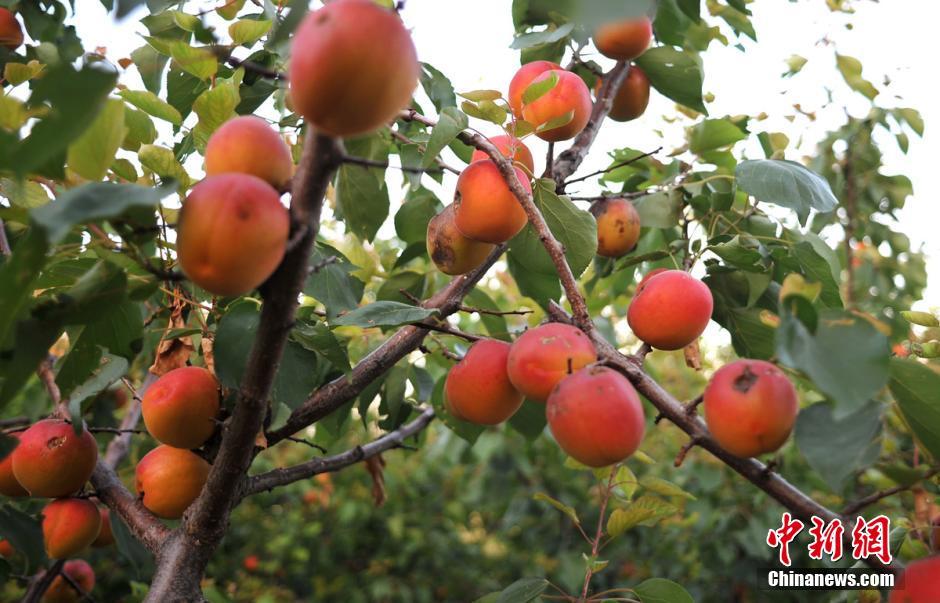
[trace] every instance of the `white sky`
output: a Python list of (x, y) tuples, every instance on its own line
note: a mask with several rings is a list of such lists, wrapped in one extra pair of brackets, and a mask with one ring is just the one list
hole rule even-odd
[[(822, 134), (843, 124), (846, 109), (856, 117), (867, 114), (868, 100), (848, 89), (835, 70), (834, 47), (820, 42), (827, 37), (841, 53), (859, 58), (865, 66), (864, 76), (883, 92), (877, 99), (882, 106), (909, 106), (920, 110), (927, 125), (923, 141), (912, 134), (909, 154), (903, 155), (889, 139), (882, 146), (886, 174), (903, 173), (912, 179), (915, 193), (901, 214), (900, 230), (909, 236), (914, 247), (922, 245), (929, 258), (930, 283), (922, 308), (940, 307), (940, 236), (936, 233), (940, 213), (935, 204), (940, 192), (940, 180), (932, 173), (940, 156), (940, 138), (932, 133), (940, 119), (940, 85), (936, 83), (938, 49), (936, 27), (940, 19), (940, 3), (935, 0), (894, 0), (879, 3), (857, 0), (857, 14), (848, 16), (828, 11), (823, 0), (758, 0), (751, 6), (759, 43), (744, 41), (746, 52), (714, 42), (704, 57), (706, 75), (705, 90), (717, 96), (708, 107), (712, 116), (768, 113), (770, 119), (753, 125), (752, 130), (785, 131), (792, 141), (787, 158), (797, 159), (810, 154)], [(449, 76), (458, 91), (486, 88), (505, 89), (518, 66), (518, 52), (508, 48), (513, 36), (509, 0), (409, 0), (402, 16), (412, 31), (420, 58), (433, 64)], [(662, 145), (667, 151), (684, 143), (683, 129), (690, 121), (668, 125), (659, 116), (675, 114), (672, 102), (654, 92), (648, 113), (637, 121), (621, 124), (608, 120), (582, 172), (607, 166), (606, 151), (625, 146), (648, 151)], [(133, 16), (115, 25), (98, 2), (82, 2), (76, 29), (87, 47), (104, 46), (114, 62), (142, 44), (143, 28)], [(796, 78), (781, 79), (787, 57), (797, 53), (810, 60)], [(794, 113), (792, 105), (799, 102), (805, 111), (818, 113), (816, 123), (800, 117), (792, 123), (783, 118)], [(544, 159), (545, 143), (533, 139), (532, 146), (538, 172)], [(187, 2), (187, 12), (209, 9), (219, 2)], [(746, 147), (753, 156), (762, 156), (753, 136)], [(826, 84), (834, 89), (833, 104), (827, 105)], [(495, 126), (475, 123), (485, 133), (495, 133)], [(140, 86), (138, 78), (124, 78), (125, 85)], [(452, 192), (438, 189), (445, 202)], [(886, 88), (883, 83), (886, 75), (893, 82)], [(846, 30), (844, 23), (851, 22), (855, 29)], [(802, 140), (802, 147), (793, 151), (793, 145)], [(612, 63), (600, 57), (605, 67)], [(664, 140), (654, 131), (663, 131)]]

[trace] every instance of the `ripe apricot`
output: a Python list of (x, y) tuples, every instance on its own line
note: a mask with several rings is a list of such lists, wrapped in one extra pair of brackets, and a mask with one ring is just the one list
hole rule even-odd
[[(523, 142), (514, 137), (506, 135), (492, 137), (488, 139), (501, 153), (505, 157), (510, 159), (518, 165), (525, 168), (529, 174), (534, 174), (534, 160), (531, 152)], [(471, 159), (471, 163), (485, 160), (489, 160), (489, 156), (483, 151), (478, 149), (473, 152)]]
[(583, 130), (589, 121), (593, 105), (588, 87), (578, 75), (564, 70), (555, 69), (541, 74), (534, 79), (532, 85), (552, 77), (557, 77), (557, 83), (547, 92), (531, 102), (524, 104), (523, 111), (523, 118), (537, 128), (555, 120), (561, 120), (568, 116), (568, 121), (556, 127), (536, 132), (537, 137), (547, 141), (556, 142), (571, 139)]
[[(491, 243), (501, 243), (507, 241), (517, 234), (525, 226), (527, 219), (524, 209), (503, 178), (496, 164), (491, 161), (479, 161), (466, 167), (458, 178), (456, 195), (454, 202), (456, 227), (467, 237), (476, 241)], [(515, 173), (526, 192), (532, 192), (528, 177), (520, 168), (514, 167)]]
[[(0, 460), (0, 494), (10, 497), (23, 497), (29, 494), (17, 480), (13, 473), (12, 462), (12, 451), (7, 456)], [(19, 433), (14, 432), (6, 435), (19, 440)]]
[(101, 517), (97, 506), (87, 499), (75, 498), (61, 498), (48, 503), (42, 512), (42, 528), (44, 543), (47, 555), (54, 559), (61, 559), (75, 555), (90, 545), (99, 535), (101, 527)]
[(288, 211), (281, 203), (278, 193), (268, 184), (255, 176), (231, 173), (210, 176), (192, 188), (181, 209), (177, 242), (178, 255), (182, 271), (196, 284), (215, 295), (232, 296), (247, 293), (261, 284), (274, 272), (284, 255), (289, 229)]
[(639, 238), (641, 225), (639, 215), (633, 204), (622, 198), (605, 198), (593, 204), (590, 211), (596, 218), (598, 243), (597, 254), (604, 257), (616, 258), (624, 255), (634, 249)]
[(101, 524), (101, 528), (98, 537), (93, 541), (92, 546), (98, 548), (109, 546), (114, 544), (115, 540), (110, 520), (110, 512), (108, 508), (99, 505), (99, 511)]
[(348, 137), (374, 131), (392, 120), (400, 110), (407, 107), (418, 81), (420, 70), (414, 45), (410, 35), (395, 12), (380, 6), (371, 0), (339, 0), (310, 13), (296, 30), (292, 45), (289, 73), (291, 98), (298, 112), (320, 132), (335, 136)]
[(14, 50), (24, 43), (24, 35), (21, 27), (12, 12), (5, 8), (0, 8), (0, 46), (4, 46), (9, 50)]
[(152, 450), (140, 460), (136, 468), (135, 479), (136, 491), (142, 498), (144, 506), (157, 516), (168, 519), (179, 519), (199, 494), (208, 477), (210, 466), (205, 460), (188, 450), (162, 445)]
[(15, 550), (11, 544), (8, 540), (2, 539), (0, 542), (0, 557), (8, 559), (14, 556)]
[(638, 283), (638, 287), (643, 287), (646, 282), (650, 279), (656, 275), (668, 270), (665, 268), (657, 268), (650, 271), (644, 275)]
[(80, 435), (76, 435), (72, 425), (56, 418), (37, 422), (21, 434), (20, 443), (12, 454), (13, 472), (18, 482), (33, 496), (53, 498), (67, 496), (76, 492), (88, 481), (94, 469), (98, 454), (96, 441), (88, 431), (84, 430)]
[(649, 46), (652, 39), (652, 23), (648, 17), (634, 18), (601, 25), (596, 29), (593, 37), (595, 45), (600, 52), (610, 58), (617, 60), (632, 60), (643, 54)]
[(462, 234), (458, 229), (455, 223), (455, 216), (454, 205), (449, 205), (429, 221), (426, 241), (428, 253), (435, 265), (443, 272), (450, 275), (457, 275), (469, 272), (482, 264), (495, 247), (493, 244), (472, 240)]
[(627, 75), (613, 99), (608, 117), (619, 122), (629, 121), (640, 117), (645, 111), (648, 105), (650, 97), (650, 82), (645, 72), (636, 65), (632, 65)]
[(781, 447), (788, 437), (794, 425), (799, 409), (796, 391), (789, 379), (774, 365), (766, 361), (744, 359), (727, 364), (716, 371), (705, 390), (703, 398), (706, 422), (713, 436), (723, 448), (736, 455), (745, 458), (775, 451)]
[[(89, 594), (93, 589), (95, 584), (95, 574), (89, 563), (83, 560), (70, 560), (64, 564), (61, 571), (73, 581), (85, 594)], [(72, 585), (60, 575), (55, 577), (42, 598), (42, 603), (76, 603), (83, 599), (82, 595), (78, 593)]]
[(215, 431), (215, 421), (220, 405), (218, 380), (205, 368), (186, 366), (169, 371), (148, 388), (142, 400), (142, 415), (148, 432), (161, 443), (178, 448), (189, 449), (200, 447)]
[(712, 295), (707, 286), (684, 271), (676, 270), (666, 270), (646, 280), (639, 286), (629, 307), (627, 317), (629, 326), (638, 338), (655, 348), (663, 350), (678, 350), (690, 344), (699, 337), (707, 325), (711, 316), (713, 305)]
[(207, 176), (228, 173), (242, 173), (257, 176), (279, 190), (292, 178), (293, 164), (290, 150), (279, 134), (262, 119), (254, 116), (239, 116), (226, 122), (213, 133), (208, 141), (205, 152), (205, 170)]
[(515, 388), (528, 398), (544, 402), (548, 397), (554, 387), (567, 375), (597, 360), (596, 350), (588, 336), (575, 327), (560, 323), (549, 323), (527, 330), (511, 346), (507, 366), (509, 378)]
[(541, 60), (528, 63), (522, 66), (513, 77), (509, 84), (508, 101), (510, 107), (517, 118), (523, 118), (523, 95), (525, 91), (532, 83), (534, 79), (546, 71), (563, 69), (559, 64), (550, 61)]
[(508, 419), (519, 409), (523, 402), (523, 396), (510, 382), (507, 371), (507, 363), (511, 345), (503, 341), (484, 339), (474, 343), (461, 361), (451, 368), (445, 382), (445, 394), (449, 410), (459, 418), (466, 421), (482, 425), (496, 425)]
[(940, 600), (940, 555), (920, 559), (908, 564), (899, 582), (904, 586), (893, 589), (889, 594), (888, 603), (935, 603)]
[(582, 369), (562, 379), (548, 397), (546, 412), (548, 423), (554, 437), (563, 450), (577, 461), (591, 467), (602, 467), (625, 460), (637, 450), (642, 440), (645, 428), (644, 413), (638, 394), (628, 380), (620, 374), (608, 368), (595, 366)]

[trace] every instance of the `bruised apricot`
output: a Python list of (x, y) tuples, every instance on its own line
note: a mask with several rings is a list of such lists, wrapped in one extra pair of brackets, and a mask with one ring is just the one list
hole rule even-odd
[[(507, 135), (503, 135), (493, 137), (488, 139), (500, 152), (503, 156), (511, 160), (518, 165), (525, 168), (529, 174), (534, 174), (534, 160), (531, 152), (523, 142), (514, 137)], [(488, 155), (482, 150), (476, 149), (473, 153), (471, 159), (471, 163), (490, 159)]]
[[(496, 164), (488, 160), (470, 164), (459, 176), (454, 204), (456, 226), (466, 237), (478, 241), (497, 244), (507, 241), (517, 234), (525, 226), (527, 219), (524, 209), (503, 178)], [(520, 168), (514, 167), (517, 178), (527, 193), (532, 192), (528, 177)]]
[(644, 413), (638, 394), (626, 378), (609, 368), (595, 366), (582, 369), (562, 379), (547, 399), (546, 415), (551, 432), (561, 448), (569, 455), (581, 463), (591, 467), (602, 467), (625, 460), (637, 450), (642, 440), (645, 428)]
[(608, 117), (619, 122), (629, 121), (638, 118), (645, 112), (650, 100), (650, 82), (644, 71), (637, 66), (632, 65), (612, 101)]
[(605, 198), (593, 204), (590, 211), (596, 218), (598, 243), (597, 254), (606, 257), (615, 258), (620, 257), (633, 250), (639, 238), (641, 225), (639, 215), (633, 204), (622, 198)]
[(632, 60), (643, 54), (649, 46), (652, 39), (652, 23), (648, 17), (634, 18), (601, 25), (595, 31), (593, 38), (596, 47), (603, 55), (616, 60)]
[(297, 111), (320, 132), (334, 136), (347, 137), (371, 132), (392, 121), (398, 112), (408, 106), (421, 73), (414, 45), (410, 35), (395, 12), (380, 6), (371, 0), (340, 0), (329, 4), (307, 15), (295, 33), (292, 45), (289, 72), (291, 97)]
[(0, 46), (6, 47), (9, 50), (14, 50), (24, 43), (24, 35), (21, 27), (12, 12), (5, 8), (0, 8)]
[(195, 284), (216, 295), (233, 296), (247, 293), (261, 284), (274, 272), (284, 255), (289, 229), (288, 211), (281, 203), (278, 193), (268, 184), (255, 176), (231, 173), (210, 176), (192, 188), (181, 209), (177, 242), (178, 256), (182, 270)]
[(76, 434), (71, 424), (57, 419), (48, 419), (37, 422), (21, 434), (19, 444), (12, 454), (13, 472), (17, 480), (32, 496), (53, 498), (67, 496), (80, 490), (90, 477), (97, 461), (98, 452), (96, 441), (86, 429), (80, 435)]
[(178, 448), (189, 449), (200, 447), (215, 431), (215, 419), (220, 407), (218, 380), (205, 368), (187, 366), (172, 370), (161, 377), (147, 389), (142, 401), (142, 416), (148, 432), (161, 443)]
[(92, 544), (99, 535), (101, 527), (101, 518), (97, 506), (87, 499), (75, 498), (61, 498), (51, 502), (42, 510), (42, 530), (46, 554), (53, 559), (61, 559), (75, 555)]
[(540, 60), (528, 63), (522, 66), (513, 77), (509, 84), (508, 99), (509, 106), (518, 119), (523, 117), (523, 95), (525, 91), (539, 75), (547, 71), (563, 69), (560, 65), (550, 61)]
[(542, 95), (523, 106), (523, 118), (538, 129), (552, 123), (559, 123), (556, 127), (536, 131), (536, 136), (546, 141), (555, 142), (571, 139), (583, 130), (589, 121), (593, 105), (588, 87), (578, 75), (564, 70), (557, 69), (542, 73), (534, 79), (531, 86), (550, 78), (557, 78), (555, 85)]
[(515, 388), (528, 398), (543, 402), (547, 399), (553, 388), (567, 375), (597, 360), (596, 349), (588, 337), (580, 330), (575, 327), (560, 323), (548, 323), (528, 330), (524, 333), (512, 344), (507, 364), (509, 378)]
[(141, 459), (136, 468), (135, 475), (136, 492), (142, 497), (143, 505), (157, 516), (168, 519), (179, 519), (199, 494), (208, 477), (210, 466), (205, 460), (188, 450), (161, 445), (151, 451)]
[(507, 371), (507, 363), (511, 345), (501, 341), (485, 339), (474, 343), (461, 361), (450, 370), (445, 381), (445, 394), (449, 410), (457, 417), (469, 422), (484, 425), (495, 425), (501, 423), (511, 417), (523, 403), (523, 396), (510, 382)]
[(454, 205), (449, 205), (429, 221), (426, 239), (428, 254), (439, 270), (449, 275), (457, 275), (467, 273), (481, 265), (496, 246), (492, 244), (473, 240), (463, 235), (458, 229), (455, 223), (455, 216)]
[(905, 569), (899, 581), (900, 586), (895, 588), (889, 593), (888, 603), (935, 603), (940, 600), (940, 555), (920, 559), (909, 564)]
[(690, 344), (700, 336), (710, 320), (713, 304), (711, 292), (705, 284), (682, 270), (667, 270), (645, 280), (638, 288), (627, 312), (628, 324), (638, 338), (652, 347), (663, 350), (678, 350)]
[(290, 150), (282, 138), (263, 119), (253, 116), (239, 116), (226, 122), (211, 135), (205, 148), (205, 170), (207, 176), (228, 173), (241, 173), (257, 176), (279, 190), (292, 178), (293, 164)]
[(787, 440), (795, 422), (799, 409), (796, 391), (789, 379), (774, 365), (766, 361), (742, 359), (728, 364), (716, 371), (706, 388), (703, 397), (706, 423), (716, 441), (724, 448), (735, 455), (746, 458), (776, 451)]
[[(7, 456), (0, 460), (0, 494), (10, 497), (23, 497), (29, 494), (17, 480), (13, 473), (12, 462), (12, 450)], [(15, 432), (6, 435), (19, 440), (19, 434)]]
[(109, 546), (114, 544), (115, 540), (110, 520), (110, 512), (108, 508), (104, 507), (99, 507), (99, 511), (101, 524), (101, 528), (98, 536), (92, 543), (92, 547), (99, 548)]
[[(95, 584), (95, 574), (89, 563), (83, 560), (69, 560), (63, 566), (61, 572), (80, 588), (85, 595), (89, 594), (93, 589)], [(54, 578), (42, 598), (42, 603), (76, 603), (84, 599), (83, 595), (76, 591), (73, 585), (61, 575)]]

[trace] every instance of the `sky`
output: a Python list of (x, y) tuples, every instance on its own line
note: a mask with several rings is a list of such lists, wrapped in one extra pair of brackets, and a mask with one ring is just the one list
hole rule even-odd
[[(922, 246), (928, 257), (929, 286), (919, 309), (940, 308), (940, 237), (936, 236), (940, 182), (934, 175), (940, 152), (940, 138), (933, 133), (940, 120), (940, 86), (936, 81), (938, 48), (936, 26), (940, 19), (940, 2), (932, 0), (855, 1), (856, 14), (848, 16), (829, 11), (824, 0), (758, 0), (751, 6), (758, 42), (743, 40), (744, 51), (714, 43), (704, 55), (705, 91), (716, 95), (708, 106), (711, 116), (769, 114), (759, 128), (787, 133), (791, 139), (790, 160), (810, 155), (822, 134), (843, 124), (846, 112), (861, 118), (870, 108), (867, 99), (845, 86), (835, 68), (834, 51), (860, 59), (864, 66), (863, 76), (880, 88), (879, 105), (918, 108), (927, 124), (923, 140), (912, 135), (909, 152), (905, 155), (889, 139), (882, 145), (886, 174), (903, 173), (912, 179), (915, 193), (899, 216), (899, 229), (910, 237), (914, 248)], [(513, 35), (509, 0), (408, 0), (402, 14), (406, 25), (412, 30), (419, 57), (447, 73), (457, 91), (490, 88), (505, 90), (518, 65), (518, 52), (509, 48)], [(658, 117), (675, 114), (674, 103), (654, 92), (645, 117), (623, 124), (607, 121), (581, 173), (603, 168), (609, 163), (606, 151), (626, 146), (642, 150), (678, 148), (684, 141), (683, 130), (691, 121), (666, 124)], [(142, 44), (143, 27), (133, 15), (116, 24), (97, 2), (83, 2), (76, 27), (86, 47), (105, 46), (109, 59), (116, 60)], [(781, 80), (788, 56), (799, 54), (809, 60), (798, 76)], [(801, 117), (790, 123), (783, 116), (794, 114), (794, 103), (818, 116), (815, 122)], [(188, 2), (185, 9), (191, 13), (218, 5), (218, 1)], [(533, 151), (539, 172), (545, 153), (544, 142), (534, 140)], [(752, 157), (762, 156), (754, 138), (744, 147)], [(451, 198), (453, 182), (437, 190), (444, 200)], [(495, 126), (476, 123), (485, 134), (495, 133)], [(601, 56), (592, 56), (608, 69), (613, 63)], [(589, 194), (598, 190), (589, 183), (578, 192)], [(139, 80), (125, 78), (124, 84), (140, 86)], [(831, 104), (824, 86), (834, 90)], [(892, 82), (887, 88), (883, 84), (886, 77)]]

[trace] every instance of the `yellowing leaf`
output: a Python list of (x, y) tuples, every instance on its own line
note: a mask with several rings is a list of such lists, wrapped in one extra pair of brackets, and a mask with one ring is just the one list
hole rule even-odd
[(229, 34), (236, 45), (243, 45), (250, 46), (266, 34), (272, 28), (272, 22), (268, 20), (243, 19), (231, 24), (228, 29)]
[(90, 125), (77, 140), (68, 147), (67, 160), (69, 168), (84, 178), (94, 181), (102, 179), (113, 161), (127, 131), (124, 121), (125, 103), (118, 99), (109, 99)]
[(182, 122), (182, 116), (176, 108), (162, 100), (157, 95), (150, 91), (122, 90), (119, 94), (124, 100), (151, 115), (169, 122), (175, 125), (180, 125)]
[(3, 78), (12, 85), (15, 86), (38, 76), (44, 70), (44, 65), (35, 59), (25, 64), (19, 63), (6, 63), (3, 72)]
[(143, 166), (155, 174), (163, 178), (173, 178), (179, 181), (181, 190), (187, 188), (191, 182), (190, 178), (183, 167), (177, 160), (171, 149), (155, 145), (142, 145), (138, 152), (138, 158)]

